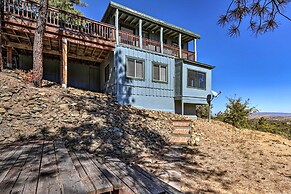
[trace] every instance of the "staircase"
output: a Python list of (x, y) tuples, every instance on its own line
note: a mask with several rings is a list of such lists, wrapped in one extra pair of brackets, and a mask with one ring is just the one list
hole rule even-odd
[(170, 138), (170, 142), (173, 144), (177, 144), (179, 145), (184, 144), (188, 144), (190, 140), (192, 131), (192, 122), (189, 120), (173, 120), (172, 123), (174, 127), (174, 131), (172, 133)]

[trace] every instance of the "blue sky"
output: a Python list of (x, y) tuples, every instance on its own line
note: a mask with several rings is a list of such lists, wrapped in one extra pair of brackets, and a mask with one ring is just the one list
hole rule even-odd
[[(226, 97), (232, 97), (235, 95), (244, 99), (250, 98), (252, 106), (256, 106), (259, 111), (264, 112), (291, 112), (291, 22), (279, 17), (280, 27), (273, 32), (257, 37), (253, 36), (247, 29), (247, 24), (244, 24), (241, 29), (241, 35), (237, 38), (228, 37), (226, 28), (222, 28), (217, 25), (218, 17), (226, 11), (229, 1), (205, 0), (180, 0), (176, 1), (162, 0), (114, 0), (118, 3), (157, 18), (192, 31), (201, 35), (201, 39), (197, 41), (198, 61), (216, 66), (213, 72), (213, 89), (216, 91), (222, 90), (222, 95), (214, 100), (214, 113), (224, 109), (227, 102)], [(85, 16), (97, 20), (101, 19), (109, 3), (109, 0), (82, 0), (88, 4), (88, 6), (80, 9)], [(286, 14), (291, 16), (291, 4), (286, 8)]]

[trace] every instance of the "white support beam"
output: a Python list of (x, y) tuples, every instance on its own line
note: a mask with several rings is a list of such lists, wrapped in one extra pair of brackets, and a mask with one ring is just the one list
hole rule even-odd
[(142, 19), (139, 19), (139, 45), (141, 49), (143, 47), (143, 43), (142, 40), (143, 42), (142, 33), (142, 23), (143, 23)]
[(194, 47), (193, 45), (195, 55), (195, 59), (193, 60), (197, 61), (197, 41), (198, 40), (194, 39)]
[(182, 58), (182, 35), (183, 34), (179, 33), (179, 57)]
[(119, 11), (120, 10), (116, 9), (115, 16), (115, 21), (116, 35), (116, 45), (120, 44), (119, 43)]
[(163, 53), (163, 27), (161, 27), (160, 32), (160, 36), (161, 50), (162, 55)]

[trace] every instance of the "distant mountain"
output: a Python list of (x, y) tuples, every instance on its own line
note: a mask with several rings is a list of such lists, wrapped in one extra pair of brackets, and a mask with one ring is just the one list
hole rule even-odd
[(273, 112), (259, 112), (252, 114), (250, 117), (250, 119), (254, 119), (262, 117), (269, 118), (283, 118), (281, 119), (286, 118), (284, 119), (288, 118), (291, 118), (291, 113), (287, 113)]

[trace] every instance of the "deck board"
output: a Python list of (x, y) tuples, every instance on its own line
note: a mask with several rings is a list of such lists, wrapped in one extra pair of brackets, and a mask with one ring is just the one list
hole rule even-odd
[(74, 165), (81, 179), (83, 184), (84, 184), (86, 191), (89, 194), (95, 194), (95, 188), (93, 184), (87, 175), (85, 171), (79, 161), (75, 154), (76, 153), (70, 152), (69, 151), (70, 156), (72, 159)]
[(3, 160), (1, 161), (0, 174), (0, 183), (1, 183), (7, 174), (13, 166), (16, 161), (22, 152), (22, 151), (24, 148), (24, 146), (19, 146), (21, 147), (17, 147), (17, 149), (13, 150), (10, 151), (8, 155), (6, 155), (5, 160)]
[(109, 180), (105, 177), (101, 171), (97, 168), (88, 156), (85, 151), (77, 151), (79, 152), (75, 152), (78, 158), (86, 173), (87, 174), (94, 185), (95, 188), (98, 193), (106, 192), (110, 192), (113, 191), (113, 187)]
[(0, 148), (3, 154), (0, 157), (0, 194), (5, 193), (16, 194), (20, 193), (25, 194), (46, 194), (51, 193), (56, 194), (60, 193), (65, 194), (80, 194), (113, 193), (125, 194), (140, 193), (150, 194), (167, 193), (181, 193), (152, 175), (137, 167), (127, 165), (118, 159), (114, 158), (101, 159), (100, 157), (91, 155), (87, 152), (83, 151), (68, 151), (62, 141), (38, 141), (36, 142), (28, 142), (14, 143), (11, 145), (0, 145)]
[(108, 159), (105, 163), (106, 167), (110, 169), (110, 171), (111, 171), (123, 181), (134, 193), (138, 193), (151, 194), (151, 193), (147, 188), (142, 185), (141, 185), (137, 182), (136, 182), (134, 178), (130, 176), (129, 175), (128, 173), (120, 169), (116, 164), (117, 162), (121, 162), (119, 161), (114, 161), (110, 160), (109, 162)]
[(57, 141), (53, 144), (55, 145), (57, 164), (58, 164), (59, 178), (62, 183), (61, 188), (62, 186), (62, 193), (69, 193), (86, 194), (86, 190), (82, 182), (81, 181), (79, 176), (69, 155), (67, 150), (64, 145), (61, 141)]
[(21, 153), (17, 159), (15, 161), (12, 167), (7, 173), (4, 178), (2, 182), (0, 183), (1, 193), (10, 193), (14, 185), (22, 171), (23, 167), (24, 166), (26, 162), (31, 149), (33, 146), (33, 144), (28, 144), (30, 145), (25, 145)]
[[(24, 181), (23, 189), (22, 190), (22, 194), (28, 194), (35, 193), (37, 189), (39, 173), (43, 148), (43, 146), (44, 144), (43, 141), (39, 142), (38, 142), (34, 148), (32, 154), (30, 154), (28, 163), (27, 163), (25, 167), (25, 171), (22, 173)], [(16, 189), (15, 192), (16, 194), (18, 191), (18, 189)], [(21, 188), (21, 184), (17, 187)], [(22, 180), (21, 178), (20, 176), (20, 180)]]
[(45, 141), (42, 154), (41, 165), (38, 184), (37, 193), (42, 194), (47, 194), (52, 193), (56, 194), (61, 193), (61, 191), (59, 183), (57, 179), (58, 173), (57, 168), (56, 161), (53, 144), (46, 142)]

